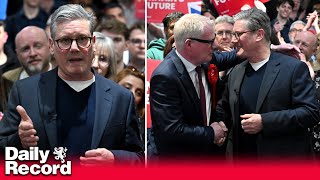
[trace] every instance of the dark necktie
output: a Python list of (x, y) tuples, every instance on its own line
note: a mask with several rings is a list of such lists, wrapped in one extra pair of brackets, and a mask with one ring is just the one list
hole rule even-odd
[(202, 81), (201, 67), (199, 66), (197, 66), (196, 69), (195, 69), (198, 75), (198, 79), (199, 85), (200, 95), (201, 109), (203, 117), (203, 124), (206, 125), (207, 125), (207, 121), (206, 104), (206, 99), (204, 87)]

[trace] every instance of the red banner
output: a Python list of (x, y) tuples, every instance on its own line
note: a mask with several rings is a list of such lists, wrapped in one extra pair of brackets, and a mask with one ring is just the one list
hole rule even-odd
[[(239, 12), (240, 12), (241, 8), (242, 7), (246, 5), (247, 6), (253, 8), (251, 7), (255, 7), (254, 2), (256, 0), (240, 0), (242, 1), (236, 0), (212, 0), (212, 2), (215, 7), (217, 11), (220, 15), (224, 15), (226, 14), (231, 16)], [(260, 2), (264, 3), (270, 0), (260, 0)]]
[(147, 0), (147, 19), (148, 23), (161, 23), (163, 18), (169, 13), (176, 11), (179, 11), (186, 14), (189, 13), (195, 13), (200, 14), (201, 12), (201, 5), (202, 1), (200, 0)]
[(145, 18), (145, 0), (135, 0), (135, 14), (136, 18), (144, 20)]
[(147, 112), (147, 128), (149, 128), (151, 127), (151, 123), (150, 106), (149, 100), (150, 90), (150, 81), (152, 73), (154, 70), (161, 62), (160, 60), (147, 59), (147, 79), (146, 83), (147, 87), (146, 96), (145, 100), (146, 98)]

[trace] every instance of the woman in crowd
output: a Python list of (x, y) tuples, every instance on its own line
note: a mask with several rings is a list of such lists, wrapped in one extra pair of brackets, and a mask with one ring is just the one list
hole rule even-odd
[(95, 44), (96, 48), (95, 57), (92, 63), (92, 67), (101, 75), (109, 79), (114, 79), (114, 78), (116, 74), (116, 63), (115, 54), (113, 40), (107, 37), (103, 34), (99, 32), (95, 32), (92, 34), (96, 37), (96, 41)]
[(145, 95), (144, 91), (145, 87), (145, 74), (139, 71), (134, 67), (132, 66), (127, 66), (127, 67), (118, 73), (115, 79), (116, 82), (129, 90), (133, 93), (135, 99), (136, 111), (139, 119), (140, 127), (140, 131), (142, 138), (142, 140), (144, 140), (145, 118), (144, 119), (145, 111)]

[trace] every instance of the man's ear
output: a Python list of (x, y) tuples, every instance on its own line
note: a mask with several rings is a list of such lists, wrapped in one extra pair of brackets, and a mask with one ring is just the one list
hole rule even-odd
[(54, 42), (51, 37), (50, 39), (49, 37), (49, 41), (50, 53), (51, 54), (53, 55), (54, 53), (54, 48), (53, 50)]
[(257, 32), (257, 36), (256, 40), (259, 41), (263, 40), (265, 35), (265, 31), (262, 29), (258, 29)]

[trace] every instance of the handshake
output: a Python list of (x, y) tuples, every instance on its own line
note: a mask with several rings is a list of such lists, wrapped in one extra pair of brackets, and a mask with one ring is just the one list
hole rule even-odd
[(214, 132), (214, 143), (219, 146), (222, 146), (224, 143), (226, 139), (228, 130), (226, 126), (223, 121), (219, 121), (221, 122), (215, 122), (210, 125), (213, 128)]

